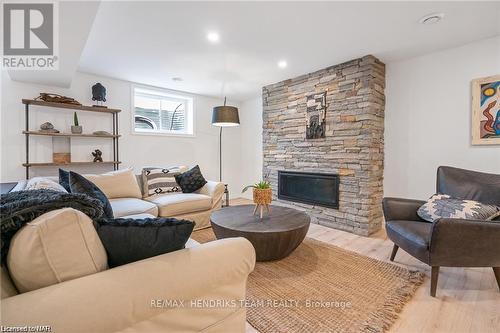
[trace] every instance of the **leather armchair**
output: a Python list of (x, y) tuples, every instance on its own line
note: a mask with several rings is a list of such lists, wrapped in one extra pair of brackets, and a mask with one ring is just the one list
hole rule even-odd
[[(462, 219), (442, 218), (431, 223), (423, 220), (417, 215), (417, 210), (426, 201), (395, 198), (383, 198), (383, 206), (387, 235), (395, 243), (389, 260), (393, 261), (399, 248), (401, 248), (419, 260), (431, 266), (431, 296), (435, 296), (440, 267), (492, 267), (500, 289), (500, 221), (486, 221)], [(437, 172), (437, 193), (447, 194), (455, 198), (473, 200), (489, 204), (500, 206), (500, 175), (483, 173), (450, 167), (440, 166)]]

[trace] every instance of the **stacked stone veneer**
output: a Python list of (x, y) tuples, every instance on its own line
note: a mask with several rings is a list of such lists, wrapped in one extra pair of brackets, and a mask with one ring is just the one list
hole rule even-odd
[[(279, 204), (291, 205), (307, 211), (312, 216), (312, 222), (364, 235), (368, 235), (380, 229), (382, 221), (381, 203), (383, 192), (383, 168), (385, 85), (385, 65), (372, 55), (364, 57), (264, 87), (262, 91), (263, 97), (263, 176), (268, 178), (271, 183), (275, 197)], [(331, 173), (340, 174), (339, 201), (339, 209), (335, 209), (277, 200), (278, 170)], [(306, 139), (306, 95), (327, 91), (326, 137), (321, 139)]]

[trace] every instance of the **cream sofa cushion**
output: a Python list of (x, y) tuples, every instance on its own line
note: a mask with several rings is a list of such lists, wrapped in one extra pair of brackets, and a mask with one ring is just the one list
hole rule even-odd
[(150, 214), (156, 216), (158, 215), (158, 208), (155, 204), (148, 201), (143, 200), (134, 198), (118, 198), (116, 199), (109, 199), (110, 203), (113, 210), (113, 214), (115, 218), (122, 217), (130, 215), (145, 214)]
[(7, 258), (7, 264), (12, 280), (20, 293), (26, 292), (69, 280), (103, 271), (107, 268), (107, 255), (90, 218), (81, 212), (70, 208), (65, 208), (46, 213), (29, 223), (16, 233), (12, 240)]
[(158, 205), (159, 210), (158, 215), (163, 217), (167, 217), (211, 209), (212, 205), (212, 199), (210, 196), (196, 193), (175, 193), (171, 194), (167, 194), (149, 197), (146, 199)]
[(3, 266), (1, 266), (0, 271), (1, 280), (0, 281), (0, 287), (1, 293), (0, 298), (2, 299), (14, 296), (18, 294), (17, 290), (13, 284), (8, 272), (7, 267)]
[(119, 218), (136, 219), (140, 219), (153, 218), (157, 218), (157, 216), (150, 214), (133, 214), (131, 215), (122, 216)]
[(121, 198), (142, 198), (142, 193), (138, 183), (136, 177), (131, 168), (119, 170), (97, 175), (93, 174), (84, 174), (85, 177), (99, 187), (104, 193), (108, 199)]

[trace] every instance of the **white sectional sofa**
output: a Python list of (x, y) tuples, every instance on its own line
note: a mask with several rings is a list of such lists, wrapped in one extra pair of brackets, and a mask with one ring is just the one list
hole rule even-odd
[[(250, 242), (243, 238), (230, 238), (200, 244), (190, 239), (184, 249), (76, 278), (63, 281), (31, 291), (19, 293), (11, 279), (9, 270), (5, 266), (1, 266), (1, 323), (3, 327), (49, 326), (51, 332), (58, 333), (159, 332), (200, 332), (209, 333), (224, 332), (245, 333), (246, 310), (242, 303), (245, 298), (247, 278), (255, 266), (255, 251)], [(47, 213), (37, 218), (37, 223), (49, 223), (71, 207)], [(71, 269), (72, 258), (79, 257), (72, 247), (69, 251), (57, 251), (57, 255), (67, 254), (66, 269)], [(217, 306), (191, 307), (203, 300), (222, 302), (235, 306)], [(28, 278), (36, 278), (40, 272), (27, 272)], [(51, 249), (57, 248), (59, 244), (52, 244)], [(91, 225), (91, 220), (87, 217), (87, 223)], [(76, 212), (75, 216), (84, 213)], [(171, 300), (171, 305), (165, 304)]]
[[(0, 302), (2, 326), (49, 326), (52, 332), (94, 332), (202, 332), (206, 333), (227, 332), (245, 332), (246, 310), (242, 303), (245, 298), (247, 278), (255, 266), (255, 251), (250, 242), (243, 238), (231, 238), (200, 244), (190, 238), (184, 249), (109, 269), (99, 270), (77, 278), (60, 279), (61, 275), (44, 273), (58, 278), (56, 283), (23, 293), (19, 293), (6, 266), (1, 266), (1, 298)], [(111, 202), (115, 217), (144, 217), (161, 216), (182, 218), (195, 221), (197, 229), (209, 226), (210, 213), (221, 206), (224, 187), (222, 183), (210, 181), (196, 193), (174, 193), (142, 198), (141, 184), (133, 174), (124, 170), (108, 177), (100, 175), (86, 175), (104, 192)], [(63, 239), (67, 242), (51, 242), (50, 251), (46, 251), (47, 242), (27, 241), (33, 244), (22, 244), (23, 251), (19, 252), (24, 260), (41, 261), (26, 252), (25, 248), (37, 249), (37, 254), (46, 253), (48, 262), (52, 261), (50, 254), (57, 256), (58, 270), (62, 267), (71, 273), (82, 266), (83, 258), (91, 259), (84, 253), (78, 253), (77, 242), (71, 239), (76, 233), (69, 234), (70, 228), (60, 229), (68, 233), (62, 237), (55, 235), (56, 240)], [(92, 221), (84, 214), (69, 207), (44, 214), (24, 227), (20, 232), (31, 224), (66, 225), (77, 223), (90, 225)], [(230, 304), (235, 306), (197, 307), (189, 306), (205, 300)], [(95, 231), (91, 226), (85, 233), (93, 239), (94, 247), (103, 248)], [(38, 282), (43, 274), (34, 271), (35, 264), (25, 277)], [(21, 181), (14, 190), (23, 190), (26, 186), (26, 181)], [(71, 246), (64, 249), (60, 243), (68, 243), (69, 239)], [(168, 301), (178, 306), (161, 306)], [(88, 249), (86, 240), (80, 247)], [(10, 264), (16, 264), (15, 259), (11, 256)], [(39, 244), (46, 244), (44, 249)]]
[[(86, 174), (84, 176), (96, 184), (106, 195), (110, 201), (113, 211), (115, 217), (134, 218), (157, 217), (171, 217), (190, 220), (196, 223), (195, 230), (208, 227), (210, 224), (210, 215), (214, 210), (219, 209), (222, 205), (222, 200), (225, 188), (222, 182), (209, 181), (200, 189), (194, 193), (170, 193), (145, 197), (143, 187), (141, 175), (134, 175), (132, 169), (124, 169), (101, 175), (96, 175)], [(28, 182), (24, 180), (19, 182), (13, 191), (23, 190)], [(57, 177), (46, 177), (56, 181), (58, 181)]]

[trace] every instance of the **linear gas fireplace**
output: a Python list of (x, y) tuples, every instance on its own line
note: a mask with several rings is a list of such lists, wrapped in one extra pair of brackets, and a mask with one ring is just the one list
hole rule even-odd
[(334, 208), (339, 208), (339, 174), (334, 174), (314, 173), (304, 172), (278, 171), (278, 197), (279, 199)]

